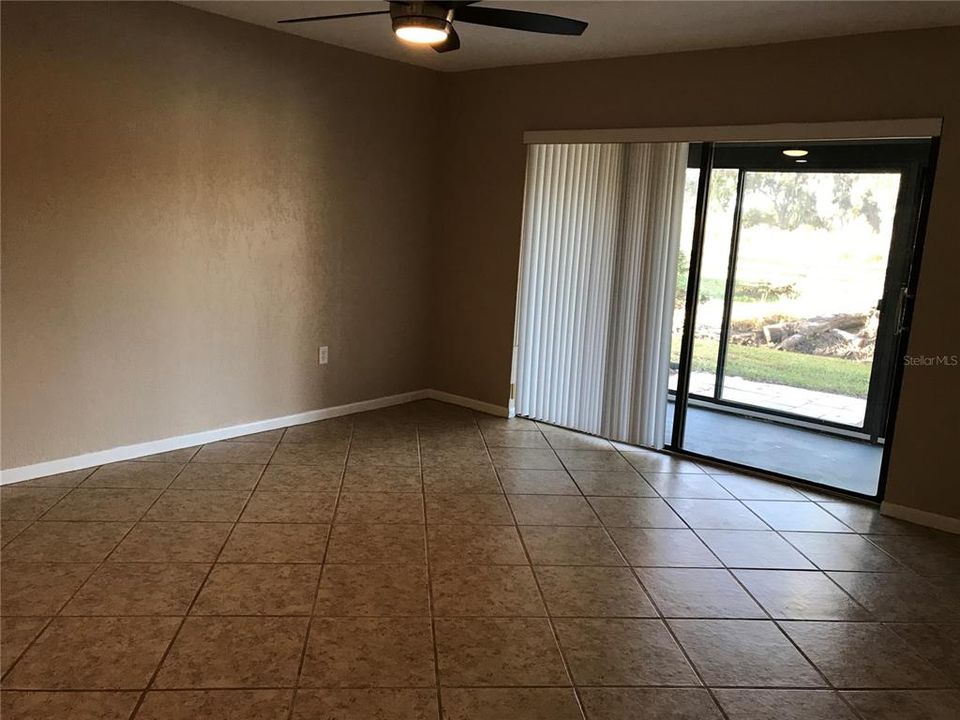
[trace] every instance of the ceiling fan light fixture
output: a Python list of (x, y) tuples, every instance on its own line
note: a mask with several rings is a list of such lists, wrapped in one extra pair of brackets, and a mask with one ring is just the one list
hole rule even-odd
[(446, 18), (426, 16), (405, 15), (405, 16), (393, 17), (393, 29), (397, 37), (408, 42), (419, 44), (433, 45), (445, 41), (450, 33), (451, 24)]
[(809, 151), (804, 149), (787, 149), (782, 151), (782, 154), (788, 157), (796, 158), (803, 157), (809, 154)]

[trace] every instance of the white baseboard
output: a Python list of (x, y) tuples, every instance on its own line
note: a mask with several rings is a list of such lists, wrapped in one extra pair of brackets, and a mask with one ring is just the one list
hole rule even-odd
[(314, 422), (346, 415), (374, 410), (424, 399), (431, 399), (464, 407), (501, 417), (508, 417), (507, 408), (444, 392), (430, 389), (424, 389), (410, 392), (279, 417), (113, 448), (4, 470), (0, 471), (0, 485), (20, 482), (40, 477), (94, 467), (101, 465), (204, 444), (269, 430)]
[(951, 533), (960, 534), (960, 518), (956, 518), (913, 508), (884, 501), (881, 503), (880, 512), (884, 515)]
[(509, 409), (505, 407), (442, 391), (430, 389), (426, 391), (426, 396), (430, 399), (457, 405), (499, 417), (509, 417)]
[(0, 485), (122, 461), (260, 432), (388, 407), (427, 398), (430, 390), (418, 390), (410, 392), (295, 414), (146, 442), (122, 446), (75, 456), (7, 469), (0, 471)]

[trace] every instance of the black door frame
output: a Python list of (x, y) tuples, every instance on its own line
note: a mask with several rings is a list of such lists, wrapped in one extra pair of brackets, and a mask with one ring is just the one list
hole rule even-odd
[[(673, 434), (666, 448), (676, 454), (753, 471), (842, 494), (873, 500), (882, 499), (885, 490), (896, 417), (922, 254), (923, 245), (939, 147), (939, 137), (912, 140), (824, 141), (796, 143), (705, 143), (691, 147), (691, 158), (700, 166), (692, 245), (685, 302), (686, 306), (674, 408)], [(808, 171), (821, 169), (836, 172), (872, 169), (901, 172), (901, 180), (884, 291), (884, 307), (881, 311), (881, 322), (894, 323), (896, 343), (882, 363), (875, 359), (871, 374), (871, 393), (875, 382), (886, 381), (888, 394), (880, 417), (874, 408), (872, 420), (876, 433), (870, 431), (871, 439), (884, 438), (877, 495), (866, 495), (787, 475), (699, 454), (683, 448), (692, 364), (693, 332), (695, 328), (710, 181), (713, 169), (731, 166), (727, 150), (747, 151), (751, 156), (748, 168), (738, 162), (737, 205), (734, 216), (739, 217), (742, 195), (743, 176), (746, 170)], [(907, 262), (906, 281), (901, 291), (897, 311), (890, 313), (888, 287), (894, 262)], [(811, 157), (800, 167), (792, 160), (783, 156), (782, 149), (797, 147), (832, 146), (829, 161), (822, 156)], [(904, 257), (894, 258), (898, 229), (908, 240), (899, 244)], [(809, 421), (801, 416), (773, 411), (769, 415)], [(732, 246), (736, 243), (739, 223), (734, 223)], [(721, 401), (717, 403), (735, 408), (739, 403)], [(826, 426), (849, 427), (834, 423), (819, 423)], [(731, 246), (731, 262), (735, 262), (735, 248)], [(721, 386), (722, 378), (717, 377), (716, 388)], [(732, 273), (728, 265), (728, 287)], [(725, 297), (732, 288), (725, 289)]]

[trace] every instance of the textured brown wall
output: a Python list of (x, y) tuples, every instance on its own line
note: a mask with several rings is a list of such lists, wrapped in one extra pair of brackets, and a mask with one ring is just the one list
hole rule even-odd
[[(2, 3), (2, 464), (5, 468), (423, 388), (426, 384), (429, 208), (419, 201), (430, 191), (438, 80), (432, 72), (325, 45), (167, 3)], [(317, 345), (330, 346), (330, 364), (317, 365)]]
[[(449, 169), (442, 188), (446, 213), (438, 246), (432, 377), (435, 388), (503, 405), (508, 400), (524, 174), (523, 130), (679, 126), (944, 117), (944, 130), (911, 347), (912, 354), (959, 354), (960, 254), (960, 82), (960, 28), (869, 35), (758, 47), (478, 71), (444, 76), (444, 118)], [(955, 454), (960, 443), (960, 368), (909, 368), (906, 374), (887, 497), (891, 502), (960, 517), (960, 475)]]

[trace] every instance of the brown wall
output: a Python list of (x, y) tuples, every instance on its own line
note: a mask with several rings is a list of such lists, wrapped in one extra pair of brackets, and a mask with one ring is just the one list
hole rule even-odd
[[(444, 76), (444, 118), (448, 159), (443, 198), (447, 211), (437, 252), (432, 379), (439, 389), (503, 405), (508, 399), (524, 173), (523, 130), (679, 126), (944, 117), (944, 130), (911, 347), (912, 354), (959, 354), (960, 248), (956, 233), (960, 223), (960, 28), (870, 35), (758, 47), (478, 71)], [(960, 478), (956, 454), (960, 439), (960, 368), (909, 368), (906, 373), (887, 496), (891, 502), (960, 517)]]
[[(6, 468), (423, 388), (427, 334), (429, 208), (421, 202), (432, 181), (438, 77), (432, 72), (313, 42), (172, 4), (108, 3), (2, 3), (2, 466)], [(318, 344), (330, 346), (330, 364), (321, 369), (316, 362)]]
[[(924, 355), (958, 354), (960, 183), (960, 99), (955, 75), (960, 63), (960, 28), (907, 32), (748, 48), (439, 75), (170, 4), (2, 3), (2, 37), (2, 467), (10, 467), (431, 386), (500, 405), (507, 401), (520, 233), (525, 130), (769, 123), (943, 116), (944, 134), (911, 350)], [(960, 484), (953, 450), (960, 442), (960, 368), (909, 368), (906, 376), (887, 499), (901, 504), (960, 517)], [(315, 364), (318, 344), (331, 346), (330, 366)], [(441, 151), (446, 172), (435, 173)]]

